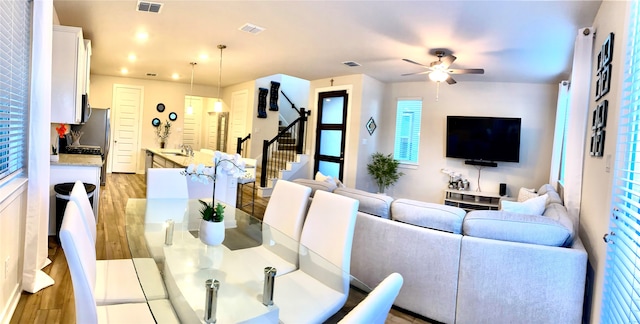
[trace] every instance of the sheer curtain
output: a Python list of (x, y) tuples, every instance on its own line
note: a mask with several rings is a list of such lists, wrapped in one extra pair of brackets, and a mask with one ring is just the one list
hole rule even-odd
[(585, 135), (588, 122), (591, 80), (593, 43), (595, 30), (591, 27), (578, 29), (575, 45), (567, 112), (567, 126), (565, 143), (564, 147), (566, 151), (564, 156), (566, 160), (562, 163), (564, 167), (564, 199), (565, 205), (570, 215), (578, 219), (580, 210), (583, 165), (585, 146)]
[(23, 290), (33, 293), (54, 284), (54, 280), (41, 270), (51, 262), (48, 257), (49, 192), (50, 170), (49, 166), (50, 118), (52, 50), (53, 0), (35, 0), (33, 4), (32, 55), (31, 95), (30, 100), (28, 153), (28, 203), (25, 236), (25, 244), (23, 278)]

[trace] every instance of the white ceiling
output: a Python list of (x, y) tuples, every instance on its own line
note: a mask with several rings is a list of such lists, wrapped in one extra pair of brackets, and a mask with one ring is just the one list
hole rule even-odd
[[(85, 38), (92, 40), (91, 74), (120, 76), (120, 69), (125, 67), (129, 69), (128, 77), (171, 81), (171, 74), (178, 73), (181, 77), (177, 82), (190, 83), (192, 62), (197, 62), (193, 83), (217, 86), (220, 52), (216, 46), (223, 43), (228, 47), (223, 51), (222, 87), (279, 73), (310, 80), (362, 73), (384, 82), (418, 81), (427, 79), (425, 75), (404, 76), (400, 74), (421, 71), (421, 67), (402, 61), (406, 58), (426, 64), (436, 59), (432, 50), (436, 48), (446, 48), (458, 57), (452, 68), (485, 68), (485, 75), (456, 75), (457, 82), (472, 81), (554, 83), (569, 77), (573, 45), (578, 28), (591, 26), (601, 1), (377, 1), (272, 1), (158, 0), (165, 5), (159, 14), (136, 12), (137, 0), (53, 0), (61, 25), (82, 26)], [(243, 32), (238, 29), (247, 23), (265, 27), (265, 31), (256, 35)], [(136, 32), (146, 31), (150, 37), (145, 41), (136, 40)], [(344, 61), (360, 62), (361, 67), (346, 67)], [(132, 53), (137, 56), (136, 62), (129, 62), (128, 57)], [(157, 73), (157, 77), (147, 77), (145, 73)], [(208, 54), (209, 59), (198, 58), (202, 54)]]

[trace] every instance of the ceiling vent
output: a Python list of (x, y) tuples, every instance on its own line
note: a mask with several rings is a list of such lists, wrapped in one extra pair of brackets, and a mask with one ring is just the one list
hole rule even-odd
[(146, 73), (146, 76), (152, 77), (156, 77), (157, 75), (157, 73)]
[(354, 61), (346, 61), (341, 63), (343, 64), (350, 67), (357, 67), (362, 65)]
[(247, 23), (239, 28), (241, 31), (253, 34), (258, 34), (265, 30), (265, 28), (255, 25), (248, 23)]
[(160, 13), (161, 9), (162, 9), (163, 5), (162, 3), (157, 3), (145, 1), (138, 1), (137, 4), (137, 11), (143, 12)]

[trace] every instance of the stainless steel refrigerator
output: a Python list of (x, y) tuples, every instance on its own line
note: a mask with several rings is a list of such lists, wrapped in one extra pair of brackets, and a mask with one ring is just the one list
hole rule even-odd
[(107, 164), (106, 162), (108, 157), (110, 145), (110, 108), (103, 109), (92, 107), (92, 111), (89, 119), (83, 125), (72, 125), (71, 129), (75, 131), (81, 131), (83, 133), (79, 141), (81, 145), (94, 146), (100, 146), (102, 153), (102, 158), (103, 164), (101, 170), (101, 185), (105, 185)]

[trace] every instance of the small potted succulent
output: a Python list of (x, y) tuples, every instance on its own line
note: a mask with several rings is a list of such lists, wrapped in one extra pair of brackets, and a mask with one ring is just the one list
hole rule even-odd
[(208, 203), (202, 200), (198, 200), (202, 204), (202, 208), (200, 211), (202, 218), (200, 225), (199, 237), (202, 242), (208, 245), (214, 246), (219, 245), (223, 242), (225, 237), (224, 214), (225, 207), (220, 203), (217, 203), (214, 208), (214, 202)]

